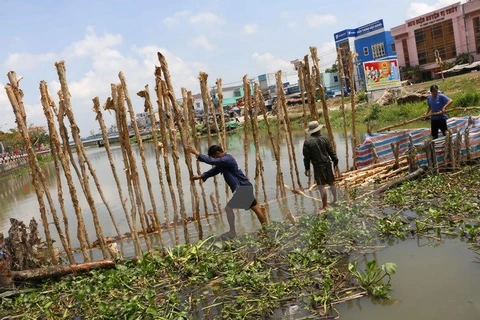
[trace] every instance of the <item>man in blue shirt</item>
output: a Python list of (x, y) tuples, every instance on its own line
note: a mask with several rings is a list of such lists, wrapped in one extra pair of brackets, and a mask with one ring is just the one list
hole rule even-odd
[[(427, 97), (427, 103), (428, 107), (425, 116), (429, 113), (434, 113), (445, 112), (447, 107), (451, 105), (453, 101), (445, 95), (438, 92), (438, 86), (433, 84), (430, 88), (431, 95)], [(431, 115), (431, 135), (434, 139), (438, 139), (438, 130), (440, 129), (445, 137), (447, 126), (447, 113)]]
[(247, 210), (252, 209), (256, 214), (258, 219), (262, 225), (267, 225), (267, 218), (265, 212), (265, 208), (260, 206), (257, 202), (254, 196), (253, 186), (248, 179), (239, 168), (237, 163), (234, 157), (226, 152), (218, 145), (211, 145), (208, 150), (208, 155), (201, 154), (194, 146), (187, 146), (187, 151), (197, 156), (198, 161), (206, 163), (214, 166), (213, 168), (199, 175), (195, 175), (190, 178), (193, 180), (200, 180), (205, 181), (209, 178), (221, 173), (224, 177), (225, 181), (230, 188), (233, 194), (225, 209), (230, 230), (220, 237), (226, 239), (231, 238), (236, 236), (235, 223), (235, 219), (233, 209), (238, 208)]

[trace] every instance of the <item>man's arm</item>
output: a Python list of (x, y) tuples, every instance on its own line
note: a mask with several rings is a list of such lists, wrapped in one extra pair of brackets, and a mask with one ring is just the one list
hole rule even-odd
[(446, 111), (446, 108), (450, 106), (453, 102), (453, 100), (448, 97), (444, 95), (441, 95), (442, 99), (446, 102), (444, 106), (441, 111), (444, 112)]
[(424, 115), (426, 115), (430, 113), (431, 111), (431, 107), (430, 106), (428, 96), (427, 99), (427, 110)]
[(219, 167), (214, 167), (209, 170), (201, 174), (200, 178), (201, 178), (204, 183), (208, 178), (209, 178), (214, 176), (220, 173), (221, 171)]
[(311, 157), (310, 155), (310, 151), (306, 144), (304, 142), (303, 149), (303, 159), (304, 163), (305, 171), (309, 171), (310, 169), (310, 161)]
[(332, 161), (335, 167), (336, 166), (337, 166), (339, 161), (334, 150), (333, 149), (330, 143), (326, 139), (326, 150)]

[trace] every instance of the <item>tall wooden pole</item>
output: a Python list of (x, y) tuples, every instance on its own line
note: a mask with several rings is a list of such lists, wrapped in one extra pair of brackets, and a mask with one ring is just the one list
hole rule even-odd
[[(306, 90), (304, 78), (304, 74), (303, 69), (304, 71), (304, 66), (302, 62), (300, 62), (297, 68), (299, 83), (299, 90), (301, 95), (302, 103), (302, 108), (303, 114), (302, 116), (304, 124), (304, 128), (307, 128), (308, 122), (307, 112), (306, 108), (305, 99), (305, 92)], [(305, 139), (308, 136), (305, 130)]]
[(346, 118), (346, 114), (344, 100), (344, 83), (345, 77), (344, 73), (343, 64), (342, 50), (341, 48), (337, 48), (338, 69), (340, 81), (341, 83), (341, 105), (343, 121), (344, 132), (346, 148), (346, 164), (347, 170), (350, 166), (349, 165), (349, 147), (348, 149), (349, 142), (348, 135)]
[(353, 170), (357, 169), (356, 164), (356, 153), (357, 141), (356, 118), (356, 112), (355, 99), (356, 93), (355, 89), (354, 68), (354, 62), (358, 54), (351, 51), (349, 53), (349, 60), (348, 58), (349, 63), (350, 85), (351, 95), (350, 93), (351, 100), (351, 104), (352, 126), (352, 142), (353, 164)]
[(58, 264), (57, 258), (53, 250), (53, 244), (49, 228), (43, 196), (44, 192), (48, 192), (48, 189), (42, 190), (39, 180), (42, 175), (34, 150), (32, 146), (26, 123), (26, 115), (23, 102), (23, 93), (19, 86), (19, 80), (18, 80), (15, 72), (9, 71), (8, 76), (10, 83), (5, 86), (6, 92), (14, 112), (18, 129), (25, 143), (31, 171), (32, 180), (36, 193), (39, 204), (41, 217), (50, 258), (53, 264)]
[(317, 85), (319, 86), (323, 111), (324, 121), (328, 132), (328, 136), (333, 149), (336, 153), (336, 146), (332, 128), (330, 123), (328, 105), (327, 107), (325, 92), (322, 84), (320, 71), (319, 66), (319, 61), (317, 53), (317, 48), (312, 46), (310, 49), (312, 57), (313, 63), (313, 72), (315, 73)]
[(85, 165), (88, 159), (86, 158), (83, 143), (80, 136), (80, 131), (75, 121), (71, 105), (70, 94), (66, 78), (66, 70), (64, 61), (56, 62), (55, 64), (61, 87), (62, 97), (64, 104), (64, 111), (70, 123), (73, 138), (76, 146), (79, 164), (82, 176), (81, 182), (84, 186), (83, 189), (92, 214), (93, 221), (95, 230), (99, 243), (104, 259), (107, 259), (109, 256), (106, 248), (106, 244), (102, 228), (100, 224), (98, 214), (92, 194), (89, 185), (89, 180)]
[(316, 97), (315, 93), (316, 93), (315, 87), (314, 85), (312, 89), (311, 81), (310, 66), (308, 55), (305, 55), (304, 58), (303, 71), (304, 79), (304, 83), (307, 94), (308, 102), (310, 111), (311, 119), (314, 121), (318, 121), (319, 118), (316, 106)]
[(249, 130), (248, 125), (249, 127), (249, 121), (250, 99), (251, 91), (250, 84), (248, 81), (247, 75), (243, 75), (243, 83), (244, 95), (243, 99), (244, 109), (244, 143), (245, 165), (245, 175), (248, 179), (249, 174), (248, 155), (250, 145), (249, 140), (248, 132)]
[(222, 79), (218, 78), (216, 82), (217, 89), (218, 105), (220, 109), (220, 112), (222, 120), (222, 128), (223, 140), (221, 144), (224, 151), (227, 150), (227, 136), (225, 122), (225, 115), (223, 105), (223, 96)]

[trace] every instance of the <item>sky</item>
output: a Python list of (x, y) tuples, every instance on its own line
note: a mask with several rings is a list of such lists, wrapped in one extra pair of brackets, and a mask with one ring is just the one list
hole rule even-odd
[[(222, 78), (224, 86), (240, 82), (245, 74), (254, 79), (259, 75), (278, 71), (293, 72), (292, 60), (300, 59), (309, 52), (309, 46), (317, 46), (322, 71), (335, 63), (336, 55), (333, 34), (344, 29), (352, 29), (383, 18), (386, 30), (402, 24), (408, 19), (459, 1), (455, 0), (426, 0), (420, 1), (398, 0), (339, 0), (335, 1), (317, 0), (245, 0), (241, 1), (221, 0), (134, 1), (130, 0), (40, 0), (0, 0), (0, 20), (2, 24), (0, 55), (0, 131), (16, 128), (13, 110), (3, 89), (8, 80), (6, 74), (12, 70), (23, 78), (19, 85), (23, 91), (28, 124), (45, 126), (46, 122), (40, 102), (39, 81), (45, 80), (53, 97), (60, 87), (54, 63), (64, 59), (75, 118), (83, 138), (100, 129), (92, 109), (92, 99), (98, 96), (103, 105), (110, 93), (110, 83), (119, 83), (118, 72), (123, 71), (136, 112), (143, 112), (143, 100), (135, 94), (149, 84), (152, 97), (154, 85), (154, 67), (158, 64), (157, 51), (166, 56), (177, 98), (183, 86), (194, 94), (200, 92), (198, 77), (200, 70), (208, 73), (208, 86), (214, 86), (216, 78)], [(108, 127), (114, 123), (114, 114), (103, 113)]]

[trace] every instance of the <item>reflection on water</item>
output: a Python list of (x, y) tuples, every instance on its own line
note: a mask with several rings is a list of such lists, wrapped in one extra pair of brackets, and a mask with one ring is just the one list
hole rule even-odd
[(412, 240), (401, 242), (372, 254), (365, 256), (367, 260), (376, 259), (381, 264), (394, 261), (397, 265), (397, 272), (392, 278), (393, 291), (391, 293), (391, 300), (377, 300), (366, 297), (348, 302), (337, 306), (343, 320), (365, 320), (378, 319), (401, 320), (410, 319), (433, 320), (448, 320), (452, 319), (473, 320), (480, 319), (480, 293), (478, 289), (480, 274), (480, 265), (471, 261), (475, 259), (475, 253), (469, 249), (467, 244), (457, 239), (448, 239), (439, 245), (432, 245), (431, 240), (423, 239), (418, 241)]

